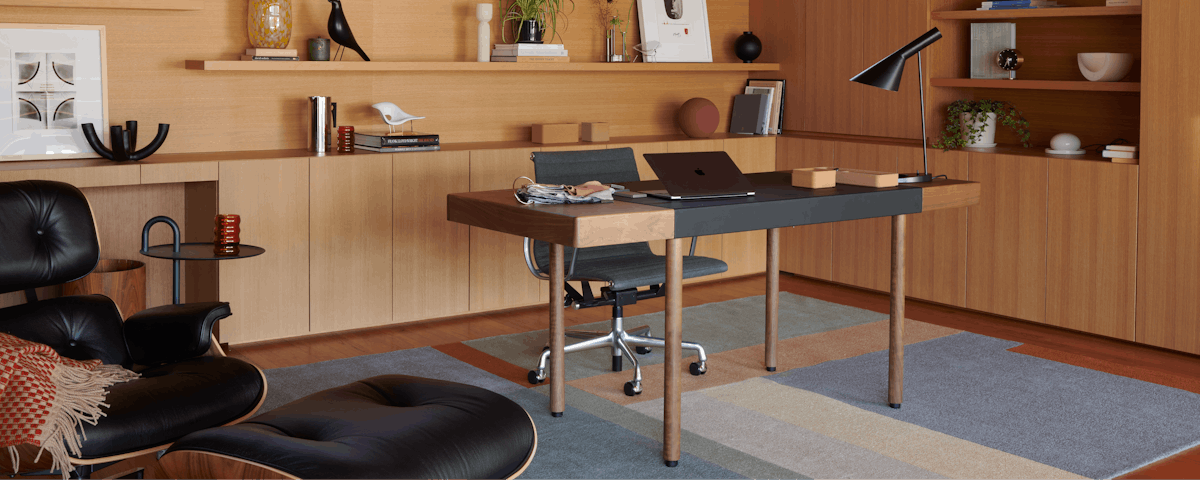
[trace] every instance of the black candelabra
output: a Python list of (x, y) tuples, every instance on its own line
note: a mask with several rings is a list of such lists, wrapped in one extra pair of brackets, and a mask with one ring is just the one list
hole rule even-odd
[(136, 150), (137, 138), (137, 121), (126, 121), (126, 128), (116, 125), (110, 127), (110, 134), (112, 146), (111, 150), (105, 146), (96, 133), (94, 126), (90, 123), (84, 124), (82, 128), (85, 137), (89, 144), (96, 153), (107, 159), (120, 162), (127, 161), (137, 161), (146, 158), (156, 152), (163, 144), (168, 134), (170, 124), (159, 124), (158, 132), (153, 141), (141, 150)]

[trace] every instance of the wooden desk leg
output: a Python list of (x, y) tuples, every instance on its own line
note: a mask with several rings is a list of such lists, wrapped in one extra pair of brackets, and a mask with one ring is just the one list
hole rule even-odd
[(777, 367), (778, 320), (779, 300), (779, 243), (780, 233), (779, 229), (768, 229), (767, 236), (766, 294), (765, 343), (765, 354), (764, 363), (767, 371), (775, 372)]
[(565, 338), (564, 315), (564, 246), (559, 244), (553, 244), (550, 249), (550, 262), (551, 268), (549, 285), (550, 291), (549, 312), (550, 322), (549, 331), (551, 354), (549, 366), (550, 372), (549, 377), (551, 389), (550, 402), (550, 410), (553, 417), (561, 417), (565, 410)]
[(666, 301), (664, 334), (665, 344), (664, 353), (665, 357), (664, 370), (664, 416), (663, 453), (664, 463), (669, 467), (676, 467), (680, 458), (681, 420), (681, 402), (680, 379), (682, 340), (682, 277), (683, 245), (681, 239), (671, 239), (666, 242)]
[(890, 407), (900, 409), (903, 397), (903, 355), (904, 343), (903, 339), (905, 312), (905, 239), (906, 215), (898, 215), (893, 217), (892, 225), (891, 274), (891, 306), (890, 325), (888, 402)]

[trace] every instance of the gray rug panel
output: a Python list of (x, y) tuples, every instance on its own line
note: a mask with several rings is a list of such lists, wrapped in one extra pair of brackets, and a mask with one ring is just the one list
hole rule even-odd
[(1177, 389), (1007, 351), (1017, 343), (969, 333), (962, 333), (905, 347), (905, 386), (903, 407), (899, 411), (886, 406), (888, 354), (883, 351), (776, 374), (767, 378), (782, 384), (815, 392), (851, 405), (1092, 478), (1107, 478), (1128, 472), (1162, 456), (1196, 445), (1200, 434), (1200, 395)]

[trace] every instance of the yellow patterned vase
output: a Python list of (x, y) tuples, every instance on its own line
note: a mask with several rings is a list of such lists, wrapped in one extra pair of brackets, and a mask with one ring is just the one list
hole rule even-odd
[(248, 32), (251, 45), (256, 48), (285, 49), (290, 42), (292, 26), (291, 0), (249, 0), (248, 21)]

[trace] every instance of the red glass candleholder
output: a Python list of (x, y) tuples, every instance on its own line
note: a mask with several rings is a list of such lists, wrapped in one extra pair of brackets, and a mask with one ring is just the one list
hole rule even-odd
[(337, 143), (338, 151), (344, 153), (354, 153), (355, 149), (354, 138), (354, 126), (342, 126), (338, 128), (338, 141)]
[(214, 254), (221, 256), (236, 256), (239, 250), (238, 246), (240, 243), (240, 216), (233, 214), (223, 214), (215, 216), (214, 241)]

